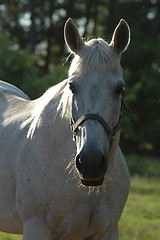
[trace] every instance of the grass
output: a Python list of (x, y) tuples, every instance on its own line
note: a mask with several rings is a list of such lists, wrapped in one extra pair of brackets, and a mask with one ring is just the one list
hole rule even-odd
[[(137, 240), (160, 240), (160, 178), (160, 158), (145, 157), (131, 156), (126, 156), (126, 160), (130, 171), (131, 177), (131, 188), (127, 203), (124, 209), (122, 216), (120, 220), (119, 225), (120, 240), (130, 240), (128, 239)], [(22, 236), (8, 234), (0, 232), (0, 240), (22, 240)]]
[(131, 188), (128, 200), (119, 223), (120, 240), (126, 240), (130, 239), (135, 240), (152, 240), (150, 239), (159, 240), (160, 238), (160, 185), (158, 179), (148, 179), (140, 177), (133, 177), (131, 180)]
[(9, 234), (0, 232), (0, 240), (22, 240), (22, 236), (18, 235)]
[(135, 240), (152, 240), (150, 239), (159, 240), (160, 238), (160, 183), (159, 185), (160, 177), (160, 158), (146, 157), (141, 157), (132, 155), (134, 156), (126, 156), (126, 160), (130, 171), (131, 176), (131, 187), (130, 192), (127, 203), (124, 210), (119, 223), (120, 240), (126, 240), (130, 239)]

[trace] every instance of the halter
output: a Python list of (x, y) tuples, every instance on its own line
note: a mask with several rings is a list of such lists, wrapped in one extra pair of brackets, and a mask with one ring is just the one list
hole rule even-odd
[(124, 107), (128, 112), (135, 113), (135, 111), (128, 107), (125, 102), (123, 97), (122, 99), (121, 97), (121, 105), (119, 117), (119, 118), (117, 123), (112, 129), (108, 124), (100, 115), (91, 113), (82, 115), (76, 122), (75, 122), (72, 117), (71, 122), (72, 123), (68, 124), (72, 126), (73, 136), (74, 134), (74, 138), (76, 141), (76, 136), (78, 127), (85, 121), (90, 119), (91, 120), (96, 120), (102, 125), (108, 136), (110, 140), (110, 148), (111, 150), (112, 143), (114, 139), (116, 134), (120, 129), (121, 125), (122, 111), (122, 106), (124, 106)]

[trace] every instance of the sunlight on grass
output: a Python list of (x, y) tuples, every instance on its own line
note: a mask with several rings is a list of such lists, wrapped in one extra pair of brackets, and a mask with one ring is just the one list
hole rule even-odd
[(22, 236), (18, 235), (9, 234), (0, 232), (0, 240), (22, 240)]

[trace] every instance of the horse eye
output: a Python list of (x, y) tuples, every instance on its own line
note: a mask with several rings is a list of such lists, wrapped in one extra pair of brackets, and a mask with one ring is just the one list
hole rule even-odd
[(116, 92), (115, 90), (116, 95), (122, 95), (122, 98), (126, 97), (125, 96), (125, 92), (126, 94), (124, 85), (119, 85), (118, 87), (117, 85)]
[(122, 93), (122, 98), (125, 99), (126, 93), (126, 91), (124, 87), (123, 86)]
[(75, 90), (72, 82), (69, 82), (69, 89), (70, 89), (73, 94)]

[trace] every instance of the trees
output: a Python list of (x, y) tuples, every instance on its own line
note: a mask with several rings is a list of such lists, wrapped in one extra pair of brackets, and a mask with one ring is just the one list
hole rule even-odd
[[(124, 71), (124, 78), (126, 83), (127, 93), (126, 99), (129, 105), (137, 109), (137, 115), (129, 115), (124, 112), (122, 128), (122, 136), (121, 140), (123, 151), (145, 154), (151, 154), (160, 155), (160, 150), (159, 146), (160, 138), (160, 98), (159, 94), (160, 84), (160, 33), (159, 28), (160, 2), (156, 0), (92, 0), (78, 0), (74, 1), (70, 0), (12, 0), (0, 1), (0, 28), (7, 36), (6, 41), (1, 37), (0, 42), (1, 46), (6, 42), (5, 46), (1, 47), (0, 52), (0, 78), (7, 80), (18, 86), (29, 94), (33, 98), (38, 96), (46, 89), (48, 85), (52, 85), (56, 82), (62, 80), (66, 75), (66, 68), (62, 67), (66, 53), (63, 36), (63, 30), (64, 24), (68, 17), (72, 17), (78, 25), (83, 36), (87, 38), (97, 36), (103, 37), (109, 42), (115, 26), (122, 17), (127, 21), (131, 28), (131, 43), (127, 51), (122, 58), (122, 64)], [(7, 43), (12, 51), (4, 52), (5, 47), (7, 48)], [(52, 80), (53, 72), (56, 77)], [(18, 39), (12, 40), (8, 43), (9, 39)], [(31, 75), (33, 80), (29, 80)]]
[(129, 127), (123, 131), (124, 137), (127, 141), (127, 137), (124, 136), (129, 134), (131, 137), (129, 137), (128, 142), (130, 146), (137, 146), (137, 153), (144, 153), (146, 154), (153, 153), (159, 156), (160, 152), (159, 146), (160, 136), (160, 96), (159, 92), (160, 86), (160, 73), (159, 69), (160, 63), (160, 42), (159, 21), (160, 5), (159, 1), (128, 1), (126, 5), (121, 9), (123, 14), (127, 19), (131, 26), (131, 44), (126, 54), (124, 55), (122, 64), (125, 69), (125, 76), (128, 94), (128, 100), (131, 105), (134, 105), (137, 110), (137, 116), (132, 116), (132, 122), (126, 121)]

